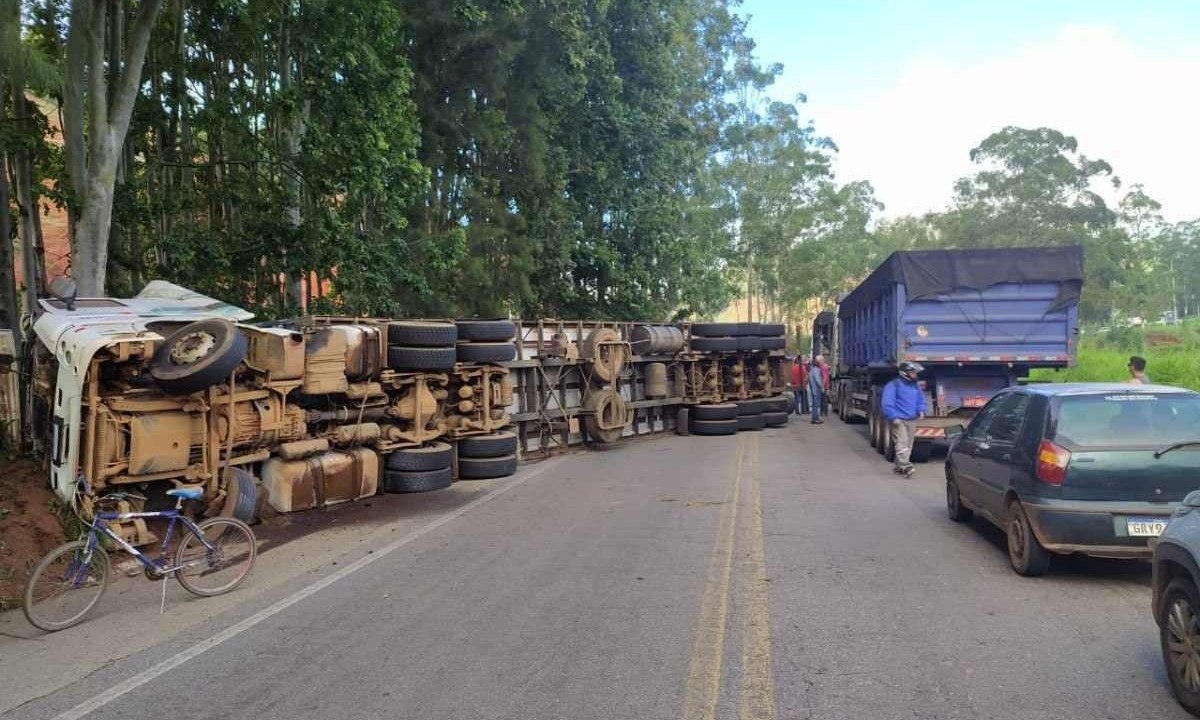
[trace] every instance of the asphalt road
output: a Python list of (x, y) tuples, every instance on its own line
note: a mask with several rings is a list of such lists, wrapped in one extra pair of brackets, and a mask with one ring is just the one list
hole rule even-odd
[(941, 464), (929, 463), (910, 480), (897, 479), (868, 447), (860, 429), (834, 421), (720, 438), (666, 436), (536, 464), (397, 539), (365, 549), (217, 614), (170, 640), (123, 659), (9, 713), (4, 718), (331, 718), (640, 720), (662, 718), (874, 718), (1165, 719), (1189, 717), (1176, 706), (1166, 686), (1149, 606), (1149, 570), (1145, 564), (1077, 559), (1058, 561), (1044, 579), (1022, 579), (1007, 569), (1001, 534), (980, 522), (960, 527), (945, 519)]

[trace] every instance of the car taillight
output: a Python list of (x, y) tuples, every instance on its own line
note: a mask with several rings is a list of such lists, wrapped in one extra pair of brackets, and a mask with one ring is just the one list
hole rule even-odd
[(1071, 455), (1070, 451), (1048, 440), (1042, 440), (1038, 447), (1036, 463), (1036, 475), (1039, 480), (1050, 484), (1059, 485), (1063, 483)]

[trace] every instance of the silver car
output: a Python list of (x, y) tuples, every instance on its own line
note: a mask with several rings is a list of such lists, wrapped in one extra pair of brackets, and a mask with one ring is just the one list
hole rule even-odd
[(1153, 612), (1160, 629), (1160, 638), (1163, 657), (1173, 691), (1179, 703), (1192, 714), (1200, 717), (1200, 563), (1200, 491), (1193, 491), (1184, 500), (1159, 538), (1153, 556)]

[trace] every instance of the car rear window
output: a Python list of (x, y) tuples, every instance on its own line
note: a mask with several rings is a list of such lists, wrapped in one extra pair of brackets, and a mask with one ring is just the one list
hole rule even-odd
[(1067, 447), (1162, 447), (1176, 442), (1200, 440), (1200, 395), (1181, 393), (1115, 393), (1103, 395), (1071, 396), (1061, 398), (1051, 439)]

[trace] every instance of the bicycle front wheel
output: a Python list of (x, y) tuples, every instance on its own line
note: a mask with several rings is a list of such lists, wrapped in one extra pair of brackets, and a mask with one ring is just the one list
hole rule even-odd
[(44, 557), (35, 568), (25, 589), (23, 611), (30, 623), (43, 630), (50, 632), (66, 629), (81, 622), (100, 600), (107, 586), (110, 576), (110, 563), (106, 551), (98, 545), (88, 552), (86, 540), (80, 540), (60, 545)]
[(256, 541), (253, 531), (243, 522), (231, 517), (217, 517), (199, 523), (197, 528), (202, 537), (190, 533), (185, 535), (177, 550), (175, 561), (177, 579), (185, 589), (199, 596), (214, 596), (229, 592), (242, 582), (249, 573), (256, 557)]

